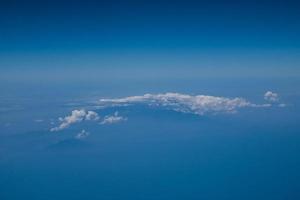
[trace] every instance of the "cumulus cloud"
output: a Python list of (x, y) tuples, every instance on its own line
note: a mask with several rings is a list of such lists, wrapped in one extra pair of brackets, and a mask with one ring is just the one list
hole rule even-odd
[(50, 131), (59, 131), (69, 127), (72, 124), (78, 123), (83, 121), (86, 120), (88, 121), (91, 120), (95, 121), (99, 120), (99, 117), (97, 113), (93, 111), (86, 111), (83, 109), (79, 110), (73, 110), (70, 115), (63, 118), (59, 118), (59, 121), (62, 123), (58, 126), (50, 129)]
[(159, 107), (185, 113), (191, 113), (201, 115), (208, 113), (232, 113), (236, 112), (238, 108), (253, 107), (267, 107), (271, 104), (254, 104), (250, 102), (243, 98), (231, 98), (212, 96), (202, 95), (198, 95), (194, 96), (185, 94), (175, 93), (166, 93), (164, 94), (147, 94), (140, 96), (131, 96), (122, 98), (108, 99), (100, 99), (97, 103), (100, 108), (119, 106), (126, 106), (140, 104)]
[(83, 139), (89, 136), (90, 134), (90, 133), (83, 129), (84, 130), (80, 130), (82, 131), (78, 133), (75, 137), (77, 139)]
[(87, 111), (86, 117), (85, 115), (86, 120), (91, 120), (96, 121), (100, 119), (99, 115), (95, 112), (93, 111)]
[(278, 94), (271, 91), (267, 91), (264, 95), (264, 99), (271, 102), (276, 102), (280, 99), (279, 98)]
[[(138, 96), (130, 96), (121, 98), (101, 99), (96, 102), (94, 106), (95, 109), (102, 109), (112, 107), (124, 106), (139, 105), (145, 105), (151, 107), (158, 107), (164, 109), (185, 113), (190, 113), (198, 115), (224, 113), (236, 113), (239, 109), (248, 108), (269, 107), (275, 104), (271, 104), (278, 101), (278, 94), (270, 91), (269, 91), (264, 94), (264, 98), (273, 103), (261, 104), (256, 104), (240, 97), (232, 98), (216, 96), (202, 95), (192, 95), (177, 93), (146, 94)], [(107, 124), (112, 124), (127, 120), (127, 118), (120, 116), (117, 111), (112, 115), (108, 115), (101, 119), (97, 113), (91, 110), (87, 111), (84, 108), (79, 110), (73, 110), (70, 115), (63, 118), (59, 118), (60, 124), (56, 127), (49, 129), (52, 131), (59, 131), (69, 127), (70, 125), (86, 121), (95, 121), (102, 125)], [(276, 106), (283, 107), (287, 105), (282, 103)]]
[(99, 123), (102, 124), (112, 124), (117, 123), (122, 121), (126, 121), (128, 119), (121, 116), (119, 116), (118, 112), (115, 112), (114, 115), (111, 115), (105, 116), (102, 122)]

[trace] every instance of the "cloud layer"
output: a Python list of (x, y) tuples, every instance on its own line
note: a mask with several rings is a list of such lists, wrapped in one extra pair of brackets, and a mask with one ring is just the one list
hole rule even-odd
[(232, 113), (236, 112), (239, 108), (252, 107), (267, 107), (271, 104), (254, 104), (250, 102), (243, 98), (231, 98), (221, 97), (202, 95), (197, 95), (195, 96), (177, 93), (166, 93), (164, 94), (147, 94), (140, 96), (133, 96), (121, 98), (111, 99), (100, 99), (97, 104), (102, 107), (126, 106), (131, 105), (140, 104), (159, 107), (185, 113), (191, 113), (199, 115), (203, 115), (207, 113)]
[[(176, 93), (152, 94), (147, 94), (139, 96), (132, 96), (121, 98), (105, 99), (101, 99), (96, 102), (95, 108), (100, 109), (111, 107), (138, 105), (143, 105), (176, 111), (176, 112), (189, 113), (200, 115), (208, 114), (227, 113), (236, 113), (239, 109), (246, 108), (271, 107), (274, 102), (279, 102), (278, 95), (279, 94), (269, 91), (264, 94), (264, 99), (273, 103), (263, 104), (255, 104), (241, 97), (232, 98), (203, 95), (191, 95)], [(59, 131), (69, 127), (73, 124), (85, 121), (95, 121), (101, 125), (108, 124), (112, 124), (127, 120), (128, 119), (121, 116), (116, 112), (112, 115), (108, 115), (102, 118), (94, 111), (87, 111), (83, 109), (78, 110), (73, 110), (70, 115), (63, 118), (59, 118), (60, 123), (57, 127), (51, 128), (51, 131)], [(77, 136), (80, 137), (85, 135), (85, 131)], [(281, 103), (278, 107), (285, 107), (285, 104)]]

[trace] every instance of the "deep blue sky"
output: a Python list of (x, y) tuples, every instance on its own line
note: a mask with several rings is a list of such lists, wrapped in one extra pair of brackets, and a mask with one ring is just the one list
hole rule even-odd
[[(300, 87), (300, 1), (248, 1), (244, 0), (236, 1), (175, 1), (110, 1), (28, 1), (0, 0), (0, 200), (28, 199), (33, 200), (88, 199), (157, 200), (196, 199), (267, 200), (300, 200), (300, 144)], [(209, 95), (222, 97), (208, 105), (228, 107), (226, 98), (241, 97), (252, 103), (244, 108), (238, 108), (237, 112), (201, 115), (176, 112), (165, 107), (145, 106), (139, 105), (103, 108), (97, 104), (99, 99), (116, 98), (154, 93), (176, 92), (188, 95)], [(62, 126), (59, 118), (68, 116), (76, 109), (92, 110), (99, 114), (101, 121), (81, 121), (57, 132), (50, 132), (52, 128)], [(169, 105), (192, 108), (202, 103), (205, 109), (206, 100), (195, 103), (183, 102), (181, 94), (179, 100), (169, 100)], [(106, 116), (114, 116), (115, 111), (128, 120), (115, 124), (101, 124)], [(274, 102), (265, 100), (264, 95), (268, 90), (279, 99)], [(91, 135), (82, 141), (75, 137), (84, 130)], [(273, 104), (269, 107), (261, 106), (267, 103)]]
[[(48, 70), (47, 74), (59, 74), (61, 69), (71, 68), (73, 76), (88, 68), (97, 73), (103, 69), (125, 69), (123, 74), (132, 74), (130, 70), (135, 67), (134, 76), (138, 77), (143, 74), (135, 69), (145, 71), (149, 74), (170, 74), (170, 70), (179, 71), (187, 76), (201, 74), (205, 76), (235, 76), (249, 75), (260, 76), (263, 72), (265, 76), (294, 76), (298, 74), (300, 38), (299, 13), (300, 4), (296, 1), (41, 1), (37, 2), (29, 1), (2, 1), (0, 8), (0, 65), (2, 77), (20, 79), (15, 75), (21, 71), (7, 73), (13, 69), (32, 69), (36, 73), (40, 70)], [(39, 77), (30, 71), (30, 78)], [(163, 68), (167, 71), (154, 71)]]

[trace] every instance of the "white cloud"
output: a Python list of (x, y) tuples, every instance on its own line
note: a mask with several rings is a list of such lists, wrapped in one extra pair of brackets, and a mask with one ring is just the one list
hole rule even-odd
[[(215, 96), (201, 95), (191, 95), (176, 93), (165, 93), (163, 94), (147, 94), (139, 96), (131, 96), (122, 98), (104, 99), (98, 100), (94, 108), (101, 109), (111, 107), (138, 105), (144, 105), (152, 107), (159, 107), (165, 109), (176, 111), (176, 112), (189, 113), (200, 115), (208, 114), (227, 113), (236, 113), (239, 109), (248, 108), (269, 107), (274, 105), (270, 103), (266, 104), (255, 104), (241, 97), (231, 98)], [(103, 125), (117, 123), (128, 119), (121, 116), (116, 112), (112, 115), (107, 115), (101, 121), (98, 114), (94, 111), (87, 111), (82, 109), (80, 110), (73, 110), (70, 115), (63, 118), (59, 118), (60, 124), (56, 127), (50, 129), (50, 131), (59, 131), (69, 127), (70, 125), (84, 121), (96, 121)], [(264, 94), (265, 99), (272, 102), (278, 101), (278, 94), (269, 91)], [(278, 107), (284, 107), (287, 105), (280, 103)]]
[(100, 119), (100, 118), (96, 112), (92, 111), (88, 111), (86, 115), (86, 120), (92, 120), (96, 121)]
[(90, 133), (83, 129), (84, 130), (80, 130), (82, 131), (78, 133), (75, 137), (77, 139), (83, 139), (89, 136), (90, 134)]
[(35, 119), (34, 121), (38, 123), (40, 123), (44, 121), (43, 119)]
[(132, 96), (123, 98), (109, 99), (100, 99), (97, 104), (101, 108), (119, 106), (125, 106), (137, 104), (142, 104), (152, 106), (161, 107), (179, 112), (187, 113), (191, 113), (201, 115), (208, 113), (232, 113), (236, 112), (238, 108), (253, 107), (268, 107), (272, 105), (268, 104), (254, 104), (250, 102), (243, 98), (231, 98), (221, 97), (202, 95), (197, 95), (195, 96), (177, 93), (167, 93), (163, 94), (147, 94), (140, 96)]
[(93, 111), (86, 111), (83, 109), (79, 110), (73, 110), (71, 114), (72, 115), (67, 116), (63, 118), (59, 118), (59, 121), (61, 121), (61, 124), (57, 127), (51, 128), (50, 131), (59, 131), (69, 127), (72, 124), (81, 122), (85, 120), (89, 121), (90, 120), (96, 121), (99, 120), (99, 117), (97, 113)]
[(278, 94), (270, 91), (267, 91), (264, 95), (264, 99), (271, 102), (276, 102), (280, 99), (279, 98)]
[(108, 116), (110, 115), (106, 116), (105, 116), (103, 120), (100, 124), (112, 124), (117, 123), (122, 121), (126, 121), (127, 119), (123, 117), (118, 115), (118, 112), (115, 112), (114, 115)]

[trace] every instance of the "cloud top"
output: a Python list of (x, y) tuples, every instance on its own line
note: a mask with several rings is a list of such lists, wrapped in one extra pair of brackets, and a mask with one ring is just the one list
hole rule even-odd
[(207, 113), (232, 113), (236, 112), (238, 108), (253, 107), (267, 107), (271, 105), (267, 104), (262, 104), (260, 105), (252, 103), (243, 98), (231, 98), (212, 96), (202, 95), (198, 95), (194, 96), (185, 94), (175, 93), (166, 93), (162, 94), (147, 94), (140, 96), (131, 96), (122, 98), (108, 99), (100, 99), (97, 104), (101, 107), (126, 106), (130, 105), (141, 104), (152, 106), (161, 107), (179, 112), (187, 113), (191, 113), (199, 115), (203, 115)]

